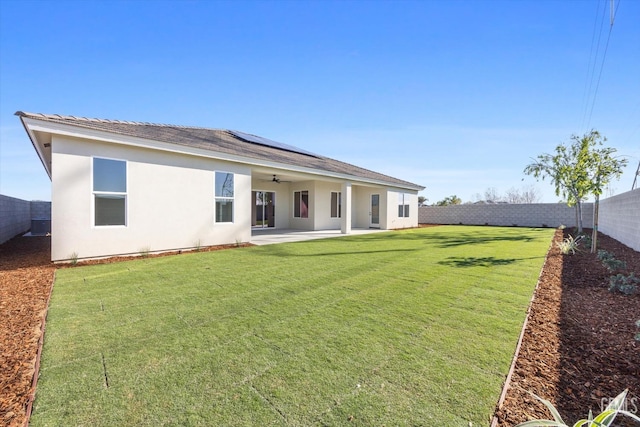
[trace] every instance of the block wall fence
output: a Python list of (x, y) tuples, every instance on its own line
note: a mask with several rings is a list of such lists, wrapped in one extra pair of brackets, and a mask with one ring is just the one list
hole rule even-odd
[[(551, 227), (555, 228), (561, 225), (572, 227), (576, 226), (575, 208), (558, 203), (543, 203), (541, 204), (473, 204), (442, 206), (425, 206), (419, 208), (419, 223), (509, 226), (544, 227)], [(600, 201), (599, 218), (599, 231), (640, 252), (640, 189), (629, 191)], [(593, 225), (594, 203), (583, 203), (583, 225), (589, 228)]]
[(0, 244), (14, 237), (27, 232), (31, 229), (32, 220), (51, 220), (51, 202), (41, 201), (28, 201), (3, 195), (0, 195)]
[[(470, 204), (443, 206), (428, 206), (419, 208), (419, 223), (507, 226), (542, 227), (549, 227), (556, 228), (562, 225), (569, 227), (576, 227), (576, 215), (574, 207), (569, 207), (565, 204), (555, 203), (542, 203), (538, 204)], [(592, 226), (593, 216), (593, 203), (583, 203), (583, 226), (588, 227)]]
[(601, 201), (599, 211), (599, 231), (640, 252), (640, 188), (631, 191), (610, 197)]

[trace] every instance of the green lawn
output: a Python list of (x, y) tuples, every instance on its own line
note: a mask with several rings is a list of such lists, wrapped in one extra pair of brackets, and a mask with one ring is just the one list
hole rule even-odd
[(191, 425), (214, 426), (410, 425), (487, 426), (511, 361), (526, 310), (554, 230), (514, 228), (447, 226), (165, 257), (58, 270), (48, 317), (43, 357), (31, 426), (132, 426)]

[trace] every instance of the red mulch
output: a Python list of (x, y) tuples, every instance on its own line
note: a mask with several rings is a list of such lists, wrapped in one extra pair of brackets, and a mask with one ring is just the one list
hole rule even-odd
[[(587, 417), (590, 408), (594, 414), (602, 412), (602, 405), (628, 387), (627, 409), (640, 415), (640, 343), (633, 338), (640, 330), (634, 323), (640, 319), (640, 293), (630, 296), (608, 292), (608, 278), (612, 275), (592, 253), (580, 251), (574, 255), (562, 255), (554, 242), (550, 250), (531, 309), (529, 320), (504, 404), (497, 414), (499, 426), (511, 426), (529, 419), (551, 419), (551, 415), (541, 403), (526, 392), (532, 392), (554, 404), (568, 425)], [(611, 238), (599, 234), (598, 247), (614, 254), (615, 258), (625, 261), (628, 267), (622, 273), (635, 272), (636, 276), (640, 275), (640, 253)], [(616, 425), (638, 426), (637, 422), (621, 416), (616, 419)], [(557, 231), (554, 241), (561, 241), (562, 233)]]
[(50, 261), (50, 237), (17, 237), (0, 246), (0, 425), (17, 426), (24, 424), (29, 397), (33, 392), (32, 387), (38, 344), (41, 334), (40, 332), (53, 279), (55, 269)]
[[(529, 321), (504, 404), (497, 412), (498, 426), (510, 426), (532, 418), (550, 418), (547, 410), (525, 391), (531, 391), (555, 404), (568, 424), (584, 417), (589, 409), (599, 413), (602, 399), (614, 397), (625, 388), (629, 388), (629, 410), (640, 409), (640, 342), (634, 341), (634, 335), (640, 331), (634, 324), (640, 317), (640, 294), (629, 296), (611, 293), (607, 290), (609, 273), (592, 253), (580, 252), (574, 256), (562, 256), (554, 243), (551, 247), (532, 306)], [(0, 246), (0, 422), (10, 426), (24, 425), (28, 405), (33, 396), (32, 385), (40, 331), (55, 268), (49, 261), (50, 237), (18, 237)], [(600, 236), (599, 245), (627, 263), (627, 272), (640, 273), (640, 254), (606, 236)], [(133, 259), (129, 257), (89, 261), (81, 263), (104, 263)], [(202, 250), (219, 250), (230, 246), (219, 246)], [(562, 233), (557, 231), (555, 241), (561, 240)]]

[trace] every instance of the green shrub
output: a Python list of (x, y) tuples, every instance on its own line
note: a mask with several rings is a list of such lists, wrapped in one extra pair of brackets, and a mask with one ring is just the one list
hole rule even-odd
[(597, 255), (598, 258), (602, 263), (610, 272), (626, 268), (626, 264), (624, 261), (616, 259), (613, 254), (604, 250), (598, 250)]
[[(620, 393), (616, 398), (612, 400), (602, 413), (594, 418), (590, 409), (588, 418), (577, 421), (572, 427), (579, 427), (583, 426), (592, 427), (608, 427), (612, 425), (617, 415), (621, 414), (640, 422), (640, 418), (628, 411), (624, 410), (628, 389)], [(542, 402), (549, 410), (555, 420), (533, 420), (520, 423), (515, 427), (555, 426), (558, 427), (569, 427), (562, 419), (556, 408), (548, 401), (539, 397), (531, 392), (531, 394), (536, 398)]]
[[(640, 332), (635, 335), (635, 339), (636, 341), (640, 341)], [(637, 321), (636, 322), (636, 327), (640, 328), (640, 320), (639, 320)]]
[(638, 284), (640, 284), (640, 278), (635, 276), (634, 273), (631, 273), (627, 276), (622, 274), (618, 274), (610, 277), (610, 282), (609, 291), (614, 292), (618, 292), (622, 293), (626, 295), (631, 295), (637, 292)]

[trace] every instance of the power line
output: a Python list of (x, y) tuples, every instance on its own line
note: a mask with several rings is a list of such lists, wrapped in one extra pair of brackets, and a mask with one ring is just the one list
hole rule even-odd
[[(585, 122), (591, 90), (593, 82), (593, 77), (596, 64), (604, 20), (604, 8), (602, 11), (602, 18), (600, 28), (598, 35), (598, 41), (595, 55), (593, 55), (594, 44), (598, 19), (600, 15), (600, 10), (597, 0), (596, 2), (596, 12), (592, 32), (592, 37), (586, 76), (583, 94), (582, 104), (582, 118), (580, 124), (580, 128), (582, 128)], [(606, 9), (606, 1), (605, 4), (604, 2)]]
[[(593, 99), (586, 127), (588, 129), (592, 116), (598, 92), (603, 70), (606, 57), (612, 32), (613, 26), (618, 9), (620, 5), (620, 0), (619, 0), (617, 5), (611, 16), (609, 30), (601, 64), (597, 82), (593, 97)], [(612, 6), (614, 0), (611, 0)]]

